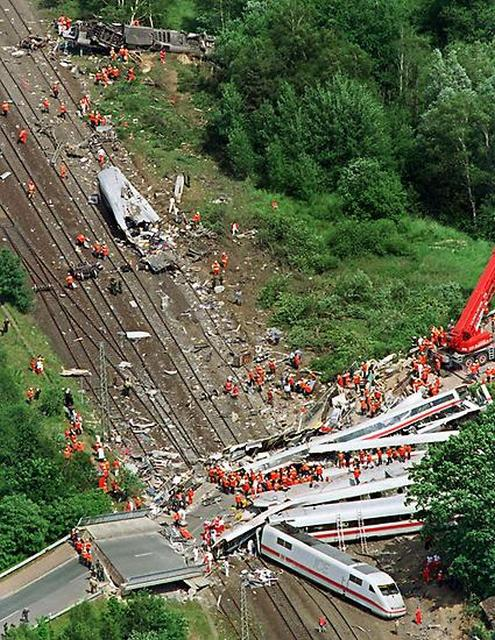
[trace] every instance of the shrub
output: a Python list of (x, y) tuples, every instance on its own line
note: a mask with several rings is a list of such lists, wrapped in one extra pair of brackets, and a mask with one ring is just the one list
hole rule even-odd
[(336, 225), (329, 234), (327, 242), (330, 249), (335, 255), (342, 259), (356, 257), (367, 254), (382, 256), (389, 255), (407, 255), (411, 252), (407, 239), (400, 235), (397, 224), (393, 220), (383, 219), (381, 220), (369, 220), (365, 221), (349, 220), (342, 221)]
[(285, 275), (275, 275), (269, 280), (261, 290), (258, 298), (258, 302), (261, 306), (263, 308), (267, 309), (272, 307), (278, 299), (281, 293), (285, 292), (289, 285), (289, 277)]
[(19, 310), (24, 313), (28, 311), (31, 307), (33, 299), (32, 292), (28, 284), (27, 275), (22, 266), (19, 258), (10, 251), (3, 248), (0, 252), (0, 302), (4, 303), (9, 302)]
[(359, 220), (385, 218), (395, 219), (405, 214), (407, 203), (407, 196), (398, 176), (394, 171), (383, 169), (378, 160), (369, 158), (359, 158), (349, 163), (342, 172), (338, 184), (338, 192), (342, 199), (344, 213)]
[(63, 397), (60, 388), (54, 385), (46, 385), (42, 392), (38, 406), (41, 413), (48, 417), (61, 416), (63, 411)]

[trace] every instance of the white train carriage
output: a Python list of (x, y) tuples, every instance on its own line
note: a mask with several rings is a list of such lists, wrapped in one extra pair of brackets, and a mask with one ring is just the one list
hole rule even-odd
[(399, 590), (393, 579), (387, 574), (340, 551), (302, 532), (284, 524), (275, 526), (265, 525), (258, 536), (259, 549), (260, 553), (324, 587), (351, 600), (381, 617), (392, 618), (400, 617), (406, 613), (404, 602)]
[(365, 500), (360, 500), (291, 509), (274, 515), (269, 521), (271, 524), (286, 523), (295, 528), (309, 533), (314, 537), (327, 542), (360, 540), (364, 538), (376, 538), (410, 534), (420, 531), (423, 526), (423, 522), (416, 514), (416, 506), (413, 502), (409, 503), (404, 493), (392, 496)]
[(354, 440), (371, 440), (414, 428), (418, 429), (420, 424), (423, 425), (440, 417), (445, 418), (450, 414), (462, 413), (464, 416), (466, 409), (480, 409), (473, 403), (466, 401), (469, 406), (464, 406), (466, 402), (462, 400), (457, 391), (453, 390), (425, 399), (415, 394), (395, 408), (370, 420), (350, 428), (330, 434), (315, 443), (343, 442)]

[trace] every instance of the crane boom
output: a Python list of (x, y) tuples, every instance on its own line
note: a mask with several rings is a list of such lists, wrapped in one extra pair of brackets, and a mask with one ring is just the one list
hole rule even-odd
[(489, 331), (481, 329), (482, 320), (488, 311), (491, 300), (495, 293), (495, 250), (494, 250), (470, 297), (467, 302), (456, 324), (449, 334), (449, 347), (454, 351), (461, 353), (470, 353), (488, 345), (493, 341), (493, 334)]

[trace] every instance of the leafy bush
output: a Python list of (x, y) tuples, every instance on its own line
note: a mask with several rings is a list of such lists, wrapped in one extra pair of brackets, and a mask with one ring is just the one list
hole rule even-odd
[(393, 255), (407, 255), (411, 252), (410, 245), (405, 238), (401, 236), (397, 224), (392, 220), (383, 219), (374, 221), (363, 221), (345, 220), (336, 224), (328, 234), (328, 249), (342, 260), (368, 254), (380, 256)]
[(41, 413), (48, 417), (62, 416), (63, 412), (63, 396), (59, 386), (53, 385), (46, 385), (42, 392), (38, 406)]
[(20, 259), (10, 251), (6, 249), (0, 249), (0, 302), (4, 303), (9, 302), (20, 311), (24, 313), (28, 311), (32, 307), (33, 298), (32, 291), (28, 284), (27, 275), (22, 266)]
[(22, 560), (27, 556), (33, 554), (42, 548), (46, 543), (48, 531), (48, 523), (42, 514), (40, 507), (24, 495), (19, 494), (5, 497), (0, 500), (0, 571)]
[(405, 214), (407, 205), (407, 196), (398, 176), (394, 171), (384, 169), (376, 159), (368, 158), (358, 158), (347, 165), (342, 172), (338, 184), (338, 192), (342, 199), (344, 213), (359, 220), (370, 218), (376, 219), (381, 218), (397, 219)]
[(264, 308), (270, 308), (275, 304), (280, 294), (286, 291), (289, 285), (288, 275), (275, 275), (267, 282), (260, 292), (258, 299), (258, 303)]

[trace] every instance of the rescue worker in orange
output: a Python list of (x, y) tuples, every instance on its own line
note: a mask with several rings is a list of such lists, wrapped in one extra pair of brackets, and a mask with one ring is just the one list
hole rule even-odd
[(26, 129), (22, 129), (19, 131), (18, 138), (18, 143), (25, 144), (27, 143), (28, 137), (28, 131)]
[(126, 63), (128, 60), (129, 53), (127, 48), (121, 47), (119, 50), (119, 56), (124, 63)]
[(66, 277), (65, 281), (66, 285), (67, 288), (72, 290), (76, 288), (77, 286), (74, 276), (72, 274), (68, 274)]
[(166, 60), (166, 51), (162, 49), (163, 50), (160, 50), (159, 56), (161, 64), (165, 64)]
[(217, 278), (219, 279), (221, 285), (222, 281), (222, 273), (220, 263), (216, 260), (215, 259), (211, 266), (211, 271), (213, 278), (213, 287), (214, 285), (215, 287)]
[(228, 254), (225, 252), (223, 252), (221, 256), (220, 261), (224, 270), (226, 270), (228, 265), (229, 259)]
[(5, 117), (9, 115), (8, 114), (10, 110), (10, 105), (8, 101), (4, 100), (1, 104), (2, 115)]
[(103, 168), (105, 164), (106, 155), (104, 150), (103, 149), (99, 149), (97, 154), (97, 158), (100, 168)]
[(61, 163), (59, 169), (59, 175), (62, 180), (65, 180), (68, 176), (68, 170), (66, 165), (64, 164), (66, 163)]
[(60, 98), (59, 97), (60, 89), (60, 84), (57, 80), (57, 82), (53, 83), (51, 88), (53, 97), (56, 99)]
[(126, 78), (127, 82), (131, 82), (135, 80), (136, 80), (136, 76), (135, 71), (133, 67), (132, 67), (128, 69), (127, 76)]
[(87, 249), (89, 242), (89, 240), (84, 234), (80, 233), (76, 236), (75, 241), (77, 246), (82, 247), (86, 247)]
[(41, 108), (43, 113), (49, 113), (49, 109), (50, 105), (48, 98), (44, 98), (41, 104)]
[(62, 102), (59, 108), (59, 114), (57, 115), (63, 119), (65, 119), (67, 115), (67, 108), (65, 104), (63, 103)]
[(31, 180), (29, 180), (27, 184), (27, 195), (28, 199), (32, 199), (36, 191), (36, 187), (35, 183)]
[(470, 376), (475, 382), (477, 380), (480, 372), (480, 363), (478, 359), (477, 359), (469, 366), (469, 370)]

